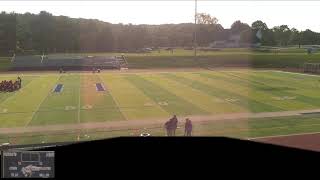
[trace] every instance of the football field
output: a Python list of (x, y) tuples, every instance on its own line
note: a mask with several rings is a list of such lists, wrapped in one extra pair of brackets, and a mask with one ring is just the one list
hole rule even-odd
[[(0, 93), (0, 129), (43, 127), (50, 127), (55, 125), (64, 126), (79, 124), (88, 125), (98, 123), (104, 123), (104, 125), (122, 123), (131, 123), (141, 121), (145, 122), (160, 121), (164, 122), (174, 114), (180, 117), (192, 117), (229, 115), (243, 113), (257, 113), (308, 110), (320, 109), (320, 77), (310, 75), (267, 70), (244, 70), (217, 70), (213, 71), (205, 70), (183, 71), (175, 72), (171, 71), (139, 72), (128, 71), (122, 72), (107, 71), (100, 73), (49, 73), (1, 74), (0, 80), (16, 79), (19, 74), (22, 79), (22, 90), (10, 93)], [(206, 135), (210, 126), (206, 126), (206, 133), (198, 135)], [(248, 128), (248, 122), (243, 127)], [(269, 121), (260, 121), (265, 124)], [(214, 127), (210, 130), (214, 131)]]

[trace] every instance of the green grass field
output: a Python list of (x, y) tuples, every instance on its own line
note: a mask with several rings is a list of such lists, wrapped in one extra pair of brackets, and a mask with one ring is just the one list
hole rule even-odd
[[(33, 127), (39, 126), (60, 125), (102, 122), (106, 123), (113, 122), (134, 122), (138, 120), (152, 121), (156, 119), (163, 119), (163, 123), (175, 113), (179, 117), (204, 115), (209, 116), (236, 113), (253, 112), (251, 113), (320, 109), (320, 76), (313, 76), (275, 71), (240, 70), (223, 70), (216, 71), (198, 70), (187, 72), (115, 72), (111, 71), (98, 74), (86, 73), (73, 73), (59, 74), (51, 73), (25, 74), (21, 75), (23, 80), (23, 88), (17, 92), (9, 93), (0, 93), (0, 128)], [(195, 135), (216, 135), (238, 137), (250, 137), (316, 131), (320, 130), (319, 117), (315, 115), (304, 117), (293, 117), (248, 119), (239, 121), (195, 123)], [(11, 143), (33, 143), (75, 140), (78, 134), (82, 140), (125, 135), (139, 135), (145, 128), (154, 135), (164, 135), (163, 129), (158, 125), (154, 127), (147, 127), (142, 125), (133, 127), (126, 127), (133, 130), (97, 130), (83, 128), (80, 132), (69, 131), (58, 134), (54, 132), (40, 133), (0, 135), (0, 142), (6, 142), (9, 137), (15, 139)], [(0, 80), (17, 78), (17, 75), (2, 74)], [(94, 83), (101, 83), (107, 91), (98, 92)], [(62, 93), (52, 92), (57, 84), (63, 84)], [(183, 135), (181, 128), (177, 134)]]

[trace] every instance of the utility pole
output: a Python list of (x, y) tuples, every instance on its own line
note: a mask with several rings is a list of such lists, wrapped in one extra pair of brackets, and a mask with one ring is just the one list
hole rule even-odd
[(197, 33), (196, 35), (197, 27), (197, 0), (195, 0), (195, 16), (194, 31), (194, 58), (196, 61), (197, 51)]

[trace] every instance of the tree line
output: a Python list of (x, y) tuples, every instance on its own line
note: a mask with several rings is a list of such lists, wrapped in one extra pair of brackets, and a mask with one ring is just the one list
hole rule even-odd
[(225, 40), (235, 34), (240, 35), (240, 41), (244, 43), (259, 43), (262, 45), (274, 46), (305, 45), (320, 44), (320, 33), (314, 32), (308, 29), (303, 31), (299, 31), (294, 28), (290, 28), (286, 25), (277, 26), (270, 28), (263, 22), (259, 20), (249, 25), (240, 21), (236, 21), (231, 25), (230, 29), (225, 29), (222, 25), (218, 23), (218, 19), (207, 14), (201, 13), (197, 14), (197, 25), (190, 23), (173, 24), (151, 25), (113, 24), (94, 19), (71, 18), (66, 16), (54, 16), (46, 11), (42, 11), (38, 14), (26, 13), (22, 14), (1, 12), (0, 17), (0, 52), (4, 53), (15, 52), (19, 53), (32, 51), (53, 53), (54, 52), (99, 52), (137, 50), (146, 47), (192, 47), (196, 36), (198, 46), (207, 46), (214, 41)]

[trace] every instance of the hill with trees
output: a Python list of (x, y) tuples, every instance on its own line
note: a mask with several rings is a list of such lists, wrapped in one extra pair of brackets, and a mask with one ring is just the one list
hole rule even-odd
[[(0, 15), (0, 54), (35, 52), (33, 53), (46, 52), (50, 53), (61, 52), (101, 52), (137, 50), (146, 47), (193, 47), (194, 33), (196, 29), (197, 42), (199, 46), (206, 46), (215, 41), (228, 39), (233, 34), (239, 34), (241, 43), (260, 43), (261, 45), (272, 46), (309, 45), (320, 44), (320, 33), (314, 32), (308, 29), (303, 31), (299, 31), (294, 28), (290, 28), (286, 25), (282, 25), (270, 28), (263, 22), (258, 20), (249, 25), (240, 21), (235, 21), (228, 30), (218, 23), (218, 19), (207, 14), (201, 13), (197, 15), (198, 25), (196, 26), (191, 23), (171, 24), (153, 25), (113, 24), (94, 19), (71, 18), (66, 16), (55, 16), (47, 12), (43, 11), (38, 14), (25, 13), (25, 14), (10, 13), (2, 12)], [(261, 38), (258, 38), (257, 33), (261, 34)]]

